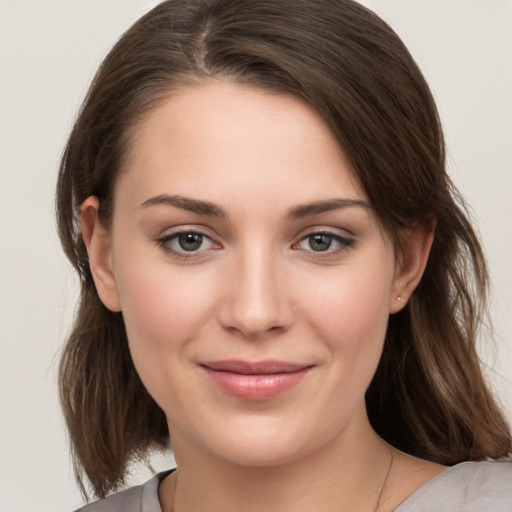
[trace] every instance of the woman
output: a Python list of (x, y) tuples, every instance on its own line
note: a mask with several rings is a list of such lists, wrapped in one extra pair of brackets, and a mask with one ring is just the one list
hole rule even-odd
[(88, 511), (216, 511), (245, 510), (314, 511), (505, 510), (512, 501), (510, 462), (481, 462), (511, 458), (512, 443), (509, 429), (484, 382), (474, 345), (488, 290), (485, 260), (463, 204), (446, 174), (443, 136), (434, 102), (420, 71), (395, 33), (371, 12), (353, 1), (166, 1), (138, 21), (118, 42), (100, 68), (73, 129), (62, 162), (58, 186), (58, 220), (64, 249), (81, 276), (82, 293), (76, 321), (61, 360), (61, 394), (82, 489), (85, 475), (100, 499), (121, 486), (129, 463), (171, 443), (179, 469), (158, 475), (144, 486), (126, 490), (84, 508)]

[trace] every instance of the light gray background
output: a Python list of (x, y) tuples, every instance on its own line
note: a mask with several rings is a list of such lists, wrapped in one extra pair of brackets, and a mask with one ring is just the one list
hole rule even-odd
[[(53, 197), (58, 160), (75, 114), (96, 67), (116, 38), (140, 15), (158, 2), (154, 0), (0, 0), (0, 347), (0, 512), (69, 512), (82, 503), (73, 481), (68, 458), (66, 436), (58, 407), (55, 380), (57, 353), (71, 321), (76, 295), (76, 282), (63, 256), (54, 230)], [(506, 0), (370, 0), (364, 3), (374, 9), (398, 31), (421, 66), (437, 98), (448, 140), (450, 172), (473, 206), (489, 258), (495, 290), (492, 312), (498, 335), (495, 351), (485, 342), (481, 354), (495, 370), (488, 372), (512, 420), (512, 227), (512, 150), (512, 1)], [(135, 473), (133, 481), (146, 478), (148, 473)], [(165, 467), (165, 461), (156, 460), (156, 468)]]

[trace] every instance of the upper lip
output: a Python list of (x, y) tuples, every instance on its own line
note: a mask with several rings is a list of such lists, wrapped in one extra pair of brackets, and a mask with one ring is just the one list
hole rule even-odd
[(250, 375), (268, 374), (289, 373), (299, 371), (314, 366), (310, 364), (302, 364), (273, 360), (268, 360), (252, 362), (241, 360), (219, 360), (217, 361), (209, 361), (200, 363), (202, 366), (215, 371), (222, 371)]

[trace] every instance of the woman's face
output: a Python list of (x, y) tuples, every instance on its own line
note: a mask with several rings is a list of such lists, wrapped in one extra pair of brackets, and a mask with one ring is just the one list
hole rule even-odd
[(113, 222), (107, 236), (95, 227), (96, 246), (102, 248), (93, 269), (101, 297), (109, 308), (123, 311), (133, 361), (146, 388), (166, 413), (175, 449), (185, 445), (240, 464), (263, 465), (295, 460), (367, 424), (363, 397), (379, 361), (389, 313), (399, 309), (400, 279), (392, 243), (380, 227), (334, 138), (321, 117), (304, 102), (292, 96), (271, 94), (242, 86), (214, 81), (177, 93), (146, 118), (138, 130), (132, 155), (116, 186)]

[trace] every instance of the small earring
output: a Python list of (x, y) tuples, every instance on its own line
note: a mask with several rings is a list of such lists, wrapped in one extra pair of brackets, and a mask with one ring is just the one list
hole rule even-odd
[(402, 302), (403, 299), (399, 296), (397, 296), (396, 300), (400, 302)]

